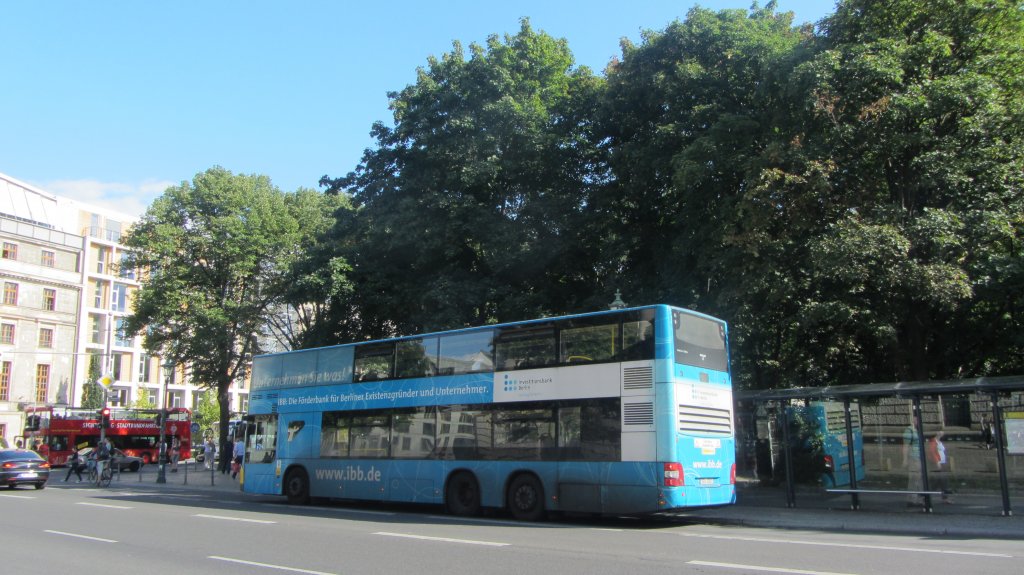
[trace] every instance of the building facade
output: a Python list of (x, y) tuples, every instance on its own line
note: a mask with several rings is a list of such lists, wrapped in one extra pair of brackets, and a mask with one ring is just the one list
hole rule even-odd
[[(114, 381), (107, 395), (109, 405), (128, 407), (142, 405), (196, 408), (204, 391), (189, 382), (182, 366), (169, 366), (144, 351), (141, 337), (128, 337), (122, 329), (133, 295), (140, 287), (136, 271), (120, 265), (127, 252), (121, 241), (135, 217), (53, 195), (0, 173), (0, 289), (4, 290), (0, 304), (0, 437), (12, 446), (24, 425), (24, 407), (36, 405), (80, 406), (85, 386), (94, 384), (95, 374), (109, 375)], [(231, 410), (245, 411), (248, 395), (244, 382), (231, 389)]]

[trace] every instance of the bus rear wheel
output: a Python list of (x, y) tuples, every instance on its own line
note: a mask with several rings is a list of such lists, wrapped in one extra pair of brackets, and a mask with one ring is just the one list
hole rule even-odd
[(445, 493), (445, 501), (448, 512), (458, 516), (474, 516), (479, 514), (481, 508), (479, 487), (475, 477), (469, 472), (460, 472), (450, 478)]
[(515, 519), (525, 521), (539, 521), (545, 516), (545, 509), (543, 487), (540, 482), (533, 474), (523, 474), (514, 478), (509, 487), (507, 494), (507, 506), (511, 514)]
[(310, 500), (309, 482), (308, 476), (304, 470), (300, 469), (289, 471), (285, 477), (284, 486), (285, 496), (290, 504), (303, 505), (308, 504)]

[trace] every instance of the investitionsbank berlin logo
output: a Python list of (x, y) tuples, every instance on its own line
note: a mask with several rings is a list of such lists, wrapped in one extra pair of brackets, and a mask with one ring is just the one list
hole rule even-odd
[(505, 393), (519, 393), (536, 391), (543, 385), (552, 383), (553, 379), (549, 377), (517, 378), (505, 373), (503, 386)]

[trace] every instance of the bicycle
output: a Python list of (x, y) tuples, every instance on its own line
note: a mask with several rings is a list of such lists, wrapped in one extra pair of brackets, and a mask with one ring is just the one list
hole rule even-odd
[(90, 481), (95, 480), (97, 487), (108, 487), (112, 481), (114, 472), (113, 470), (114, 464), (114, 459), (102, 461), (102, 472), (95, 478), (96, 472), (94, 468), (90, 475)]

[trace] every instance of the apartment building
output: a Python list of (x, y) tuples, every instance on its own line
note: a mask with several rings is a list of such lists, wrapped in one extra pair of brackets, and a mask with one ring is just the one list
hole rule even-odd
[[(114, 378), (107, 402), (115, 406), (134, 406), (145, 400), (156, 406), (196, 408), (203, 392), (189, 382), (182, 366), (169, 366), (144, 351), (141, 337), (128, 337), (122, 329), (133, 294), (140, 287), (136, 271), (120, 265), (127, 251), (121, 241), (135, 217), (56, 196), (0, 173), (0, 287), (3, 291), (0, 301), (0, 436), (11, 444), (22, 428), (24, 407), (34, 405), (80, 405), (83, 389), (97, 370)], [(245, 411), (248, 393), (243, 383), (232, 389), (232, 410)]]

